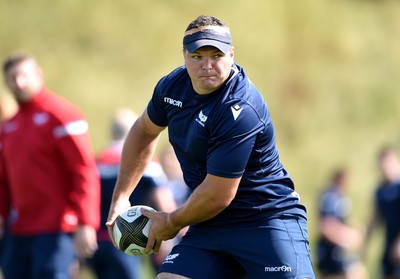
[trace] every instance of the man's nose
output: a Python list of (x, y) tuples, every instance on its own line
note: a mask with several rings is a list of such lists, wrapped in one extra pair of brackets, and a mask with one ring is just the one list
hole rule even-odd
[(16, 76), (14, 80), (14, 82), (16, 85), (17, 86), (20, 88), (24, 87), (25, 85), (26, 87), (27, 81), (26, 77), (22, 76)]
[(212, 67), (212, 59), (208, 58), (205, 58), (203, 62), (202, 67), (204, 70), (208, 70), (212, 69), (213, 65)]

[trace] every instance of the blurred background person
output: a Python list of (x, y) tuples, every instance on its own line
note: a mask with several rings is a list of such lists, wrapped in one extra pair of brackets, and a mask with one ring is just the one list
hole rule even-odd
[(21, 54), (8, 56), (3, 65), (5, 82), (19, 106), (18, 112), (1, 126), (0, 164), (0, 231), (4, 231), (4, 224), (8, 223), (10, 229), (5, 248), (2, 267), (5, 279), (34, 278), (71, 278), (77, 269), (77, 255), (83, 258), (91, 256), (97, 248), (96, 232), (100, 219), (100, 191), (99, 178), (88, 130), (88, 124), (84, 116), (76, 106), (46, 88), (42, 70), (32, 56)]
[[(18, 109), (18, 106), (16, 102), (13, 98), (8, 95), (5, 95), (0, 98), (0, 128), (4, 122), (8, 120), (12, 117), (14, 116)], [(7, 224), (0, 224), (0, 228), (3, 227), (3, 231), (0, 230), (0, 278), (2, 278), (1, 273), (2, 267), (1, 265), (2, 261), (2, 257), (4, 249), (4, 245), (6, 241), (7, 229)], [(1, 218), (0, 217), (0, 222), (2, 222)]]
[(187, 199), (189, 195), (189, 189), (185, 183), (183, 178), (183, 174), (178, 160), (172, 146), (168, 144), (162, 151), (160, 157), (160, 162), (164, 172), (167, 177), (167, 185), (171, 188), (175, 201), (178, 206), (183, 204)]
[(363, 235), (359, 230), (347, 224), (347, 219), (351, 212), (351, 201), (346, 192), (348, 187), (349, 179), (348, 169), (340, 168), (334, 172), (331, 179), (323, 191), (319, 198), (320, 203), (319, 212), (319, 226), (320, 236), (317, 245), (317, 264), (322, 278), (327, 279), (363, 279), (368, 278), (366, 270), (360, 259), (354, 252), (361, 248), (363, 240)]
[[(381, 174), (380, 181), (374, 195), (374, 210), (368, 225), (367, 232), (367, 240), (369, 240), (373, 232), (379, 227), (384, 227), (384, 242), (383, 251), (381, 259), (381, 266), (382, 278), (389, 279), (400, 278), (400, 196), (400, 163), (399, 156), (396, 149), (391, 146), (384, 146), (378, 154), (378, 161)], [(366, 240), (365, 244), (369, 243)], [(365, 251), (368, 249), (365, 246)]]
[[(121, 108), (116, 110), (111, 120), (110, 127), (110, 134), (111, 138), (107, 147), (100, 151), (97, 157), (97, 164), (101, 180), (101, 227), (97, 234), (98, 238), (98, 249), (92, 258), (87, 261), (88, 265), (92, 268), (96, 275), (100, 279), (139, 279), (143, 278), (143, 257), (130, 256), (115, 248), (110, 239), (105, 225), (107, 218), (113, 191), (118, 176), (119, 166), (122, 151), (125, 138), (129, 132), (130, 128), (137, 118), (136, 113), (129, 109)], [(136, 191), (130, 198), (131, 205), (147, 205), (159, 210), (163, 210), (167, 211), (176, 208), (172, 193), (167, 186), (167, 179), (157, 158), (154, 158), (139, 183)], [(151, 267), (156, 271), (172, 247), (172, 243), (167, 243), (160, 253), (150, 255)]]
[[(160, 163), (167, 178), (166, 185), (171, 189), (176, 205), (179, 206), (183, 204), (187, 200), (190, 195), (190, 191), (183, 178), (183, 173), (176, 155), (172, 145), (168, 144), (162, 151), (160, 157)], [(187, 227), (180, 230), (178, 234), (174, 239), (174, 243), (177, 244), (187, 231), (189, 227)]]

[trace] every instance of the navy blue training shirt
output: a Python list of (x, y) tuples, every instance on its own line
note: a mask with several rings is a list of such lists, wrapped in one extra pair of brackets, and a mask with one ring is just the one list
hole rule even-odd
[(181, 166), (186, 184), (193, 191), (205, 178), (207, 174), (229, 178), (235, 178), (242, 177), (236, 196), (229, 206), (217, 216), (203, 223), (204, 224), (220, 226), (242, 222), (247, 223), (265, 218), (278, 217), (284, 215), (298, 215), (306, 217), (305, 207), (299, 203), (298, 195), (294, 190), (293, 183), (280, 161), (278, 151), (276, 147), (274, 129), (266, 103), (261, 95), (240, 66), (234, 64), (229, 78), (221, 88), (209, 94), (201, 95), (196, 93), (193, 88), (187, 71), (184, 66), (178, 68), (160, 80), (156, 86), (151, 100), (147, 108), (148, 115), (155, 124), (161, 126), (168, 126), (169, 139), (175, 151)]
[(375, 202), (380, 218), (382, 219), (385, 226), (385, 253), (390, 253), (389, 248), (393, 246), (400, 233), (400, 219), (397, 214), (400, 210), (400, 182), (391, 182), (383, 181), (378, 187), (375, 193)]

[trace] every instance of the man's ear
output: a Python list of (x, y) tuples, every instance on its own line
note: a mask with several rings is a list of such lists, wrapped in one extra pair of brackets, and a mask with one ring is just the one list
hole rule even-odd
[(231, 58), (233, 64), (234, 62), (234, 47), (232, 46), (229, 51), (229, 54)]

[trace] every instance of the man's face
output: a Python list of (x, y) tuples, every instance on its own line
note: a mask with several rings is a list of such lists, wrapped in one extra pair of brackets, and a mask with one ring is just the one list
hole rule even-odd
[(212, 46), (204, 46), (191, 53), (184, 49), (184, 55), (185, 65), (192, 82), (194, 90), (199, 94), (207, 94), (219, 89), (229, 76), (233, 62), (234, 52), (232, 47), (226, 54), (220, 51), (219, 49)]
[(380, 165), (382, 172), (386, 179), (390, 180), (388, 181), (393, 181), (397, 180), (399, 175), (400, 163), (397, 156), (394, 152), (391, 152), (387, 154), (382, 158), (381, 157)]
[(5, 75), (5, 81), (7, 85), (13, 94), (16, 100), (21, 103), (25, 103), (30, 101), (35, 93), (39, 92), (43, 87), (43, 76), (41, 71), (38, 67), (33, 61), (27, 60), (19, 63), (10, 68)]

